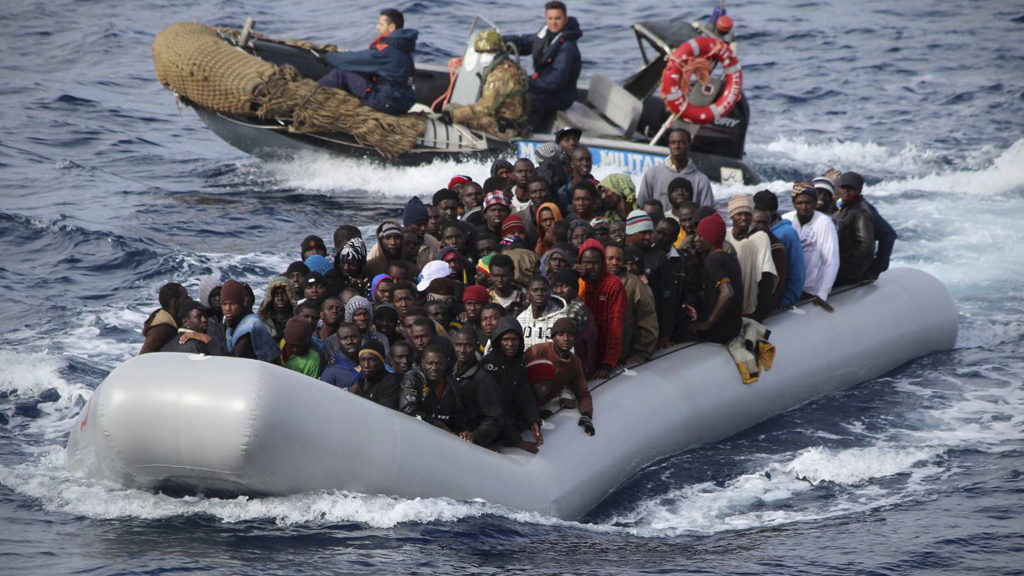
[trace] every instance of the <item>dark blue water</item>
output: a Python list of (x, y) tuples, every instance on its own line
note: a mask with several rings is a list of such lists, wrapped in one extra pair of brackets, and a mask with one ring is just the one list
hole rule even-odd
[[(728, 441), (667, 459), (640, 472), (578, 524), (475, 503), (327, 493), (258, 500), (176, 499), (89, 482), (65, 471), (63, 449), (71, 422), (96, 384), (141, 346), (140, 326), (161, 284), (174, 278), (194, 289), (201, 274), (245, 278), (261, 291), (268, 277), (296, 258), (298, 241), (312, 229), (327, 237), (340, 222), (369, 228), (412, 195), (433, 192), (455, 172), (484, 176), (484, 165), (392, 169), (370, 163), (311, 157), (272, 165), (252, 160), (218, 140), (154, 80), (149, 46), (156, 32), (176, 20), (235, 25), (252, 15), (266, 34), (359, 45), (370, 41), (379, 5), (367, 2), (56, 2), (8, 3), (0, 13), (0, 474), (0, 574), (215, 572), (225, 574), (412, 573), (1019, 574), (1024, 546), (1024, 251), (1024, 43), (1024, 5), (1003, 1), (821, 2), (789, 0), (732, 3), (752, 115), (747, 158), (778, 192), (831, 166), (867, 175), (867, 194), (901, 232), (894, 265), (920, 267), (942, 278), (957, 299), (962, 321), (957, 350), (915, 361), (889, 375), (775, 418)], [(712, 5), (635, 2), (569, 5), (584, 27), (585, 75), (598, 71), (623, 80), (641, 63), (627, 23), (709, 12)], [(420, 60), (442, 62), (459, 52), (473, 15), (482, 12), (505, 30), (532, 31), (540, 22), (540, 3), (400, 2), (410, 26), (421, 29)], [(779, 353), (828, 354), (837, 341)], [(754, 188), (716, 188), (719, 199)]]

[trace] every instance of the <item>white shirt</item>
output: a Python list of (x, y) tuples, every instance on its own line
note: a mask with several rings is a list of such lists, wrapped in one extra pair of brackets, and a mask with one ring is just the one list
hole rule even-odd
[(805, 263), (805, 280), (804, 291), (826, 301), (836, 279), (839, 267), (839, 251), (837, 231), (831, 218), (817, 211), (806, 225), (801, 224), (794, 210), (785, 214), (783, 218), (791, 222), (800, 235)]
[(769, 273), (776, 277), (776, 284), (773, 284), (773, 290), (778, 281), (778, 274), (771, 253), (771, 241), (766, 233), (754, 233), (741, 241), (733, 237), (733, 231), (731, 227), (726, 234), (726, 242), (732, 245), (736, 250), (736, 255), (740, 265), (743, 282), (744, 297), (743, 308), (743, 314), (751, 314), (755, 312), (758, 302), (758, 285), (764, 273)]

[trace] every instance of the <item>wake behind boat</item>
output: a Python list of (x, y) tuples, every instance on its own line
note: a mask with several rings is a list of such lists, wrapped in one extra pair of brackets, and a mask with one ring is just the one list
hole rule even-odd
[[(692, 134), (691, 159), (714, 182), (757, 184), (761, 178), (744, 160), (745, 136), (750, 117), (749, 107), (740, 87), (730, 76), (740, 74), (738, 61), (720, 78), (711, 77), (706, 84), (694, 87), (683, 101), (682, 108), (709, 110), (706, 118), (690, 123), (658, 94), (667, 67), (680, 60), (679, 50), (700, 38), (709, 41), (700, 25), (682, 20), (638, 23), (632, 26), (643, 58), (643, 66), (621, 85), (599, 72), (577, 87), (577, 101), (525, 138), (501, 138), (446, 120), (431, 107), (446, 97), (455, 105), (469, 105), (479, 100), (484, 67), (472, 44), (481, 18), (476, 19), (462, 57), (454, 69), (444, 64), (417, 64), (414, 79), (417, 106), (399, 118), (346, 106), (344, 115), (360, 115), (344, 130), (313, 126), (297, 119), (290, 108), (267, 106), (269, 91), (262, 86), (272, 79), (279, 79), (281, 66), (307, 83), (292, 103), (307, 110), (323, 104), (323, 92), (343, 92), (332, 88), (317, 88), (313, 82), (333, 70), (322, 57), (337, 47), (268, 38), (246, 29), (218, 29), (187, 23), (173, 25), (159, 34), (153, 48), (158, 78), (227, 143), (258, 158), (279, 158), (310, 150), (342, 156), (371, 158), (401, 165), (419, 165), (446, 158), (458, 162), (520, 157), (535, 159), (537, 146), (554, 141), (557, 129), (573, 126), (582, 132), (581, 142), (591, 150), (595, 167), (637, 174), (666, 160), (669, 128), (683, 127)], [(253, 100), (226, 109), (203, 99), (209, 86), (230, 85), (239, 82), (238, 93), (253, 92)], [(365, 136), (374, 124), (370, 119), (387, 124), (374, 141)], [(196, 91), (194, 79), (202, 78), (205, 86)], [(169, 70), (183, 72), (177, 79)], [(729, 99), (728, 107), (715, 106)]]
[(959, 331), (956, 307), (946, 288), (934, 277), (914, 269), (896, 269), (875, 282), (833, 294), (833, 315), (807, 303), (767, 319), (780, 355), (756, 384), (744, 385), (723, 346), (695, 343), (659, 353), (653, 360), (592, 387), (599, 433), (592, 437), (582, 434), (571, 411), (560, 410), (547, 420), (543, 450), (535, 456), (510, 447), (498, 453), (465, 442), (429, 424), (284, 368), (258, 361), (179, 354), (148, 354), (131, 359), (112, 372), (98, 387), (72, 429), (67, 449), (68, 467), (91, 478), (140, 489), (184, 491), (212, 495), (288, 495), (320, 490), (338, 490), (405, 497), (444, 497), (462, 500), (483, 499), (491, 503), (566, 519), (578, 519), (643, 466), (668, 455), (725, 438), (818, 397), (882, 375), (920, 356), (951, 349)]

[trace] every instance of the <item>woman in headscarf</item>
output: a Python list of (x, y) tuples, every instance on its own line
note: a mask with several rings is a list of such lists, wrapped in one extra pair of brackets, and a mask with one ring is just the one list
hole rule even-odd
[(637, 209), (635, 184), (627, 174), (613, 174), (606, 177), (598, 183), (598, 189), (601, 194), (601, 199), (606, 211), (603, 217), (609, 222), (622, 221), (626, 220), (628, 214), (633, 210)]
[(538, 256), (544, 256), (554, 245), (557, 241), (554, 229), (554, 224), (563, 220), (562, 212), (554, 202), (546, 202), (538, 207), (536, 214), (538, 237), (535, 252)]
[(364, 298), (370, 294), (370, 281), (363, 273), (366, 262), (366, 248), (362, 238), (352, 238), (345, 243), (337, 256), (340, 263), (340, 285), (339, 292), (347, 288), (351, 288)]

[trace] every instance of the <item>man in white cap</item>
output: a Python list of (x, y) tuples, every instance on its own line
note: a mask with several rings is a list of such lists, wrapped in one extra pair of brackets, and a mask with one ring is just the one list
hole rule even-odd
[(726, 236), (726, 242), (734, 246), (739, 261), (743, 280), (743, 315), (762, 323), (772, 309), (775, 286), (778, 281), (778, 273), (772, 257), (771, 242), (766, 232), (750, 228), (754, 206), (752, 199), (744, 195), (736, 195), (731, 198), (728, 204), (728, 216), (734, 225)]

